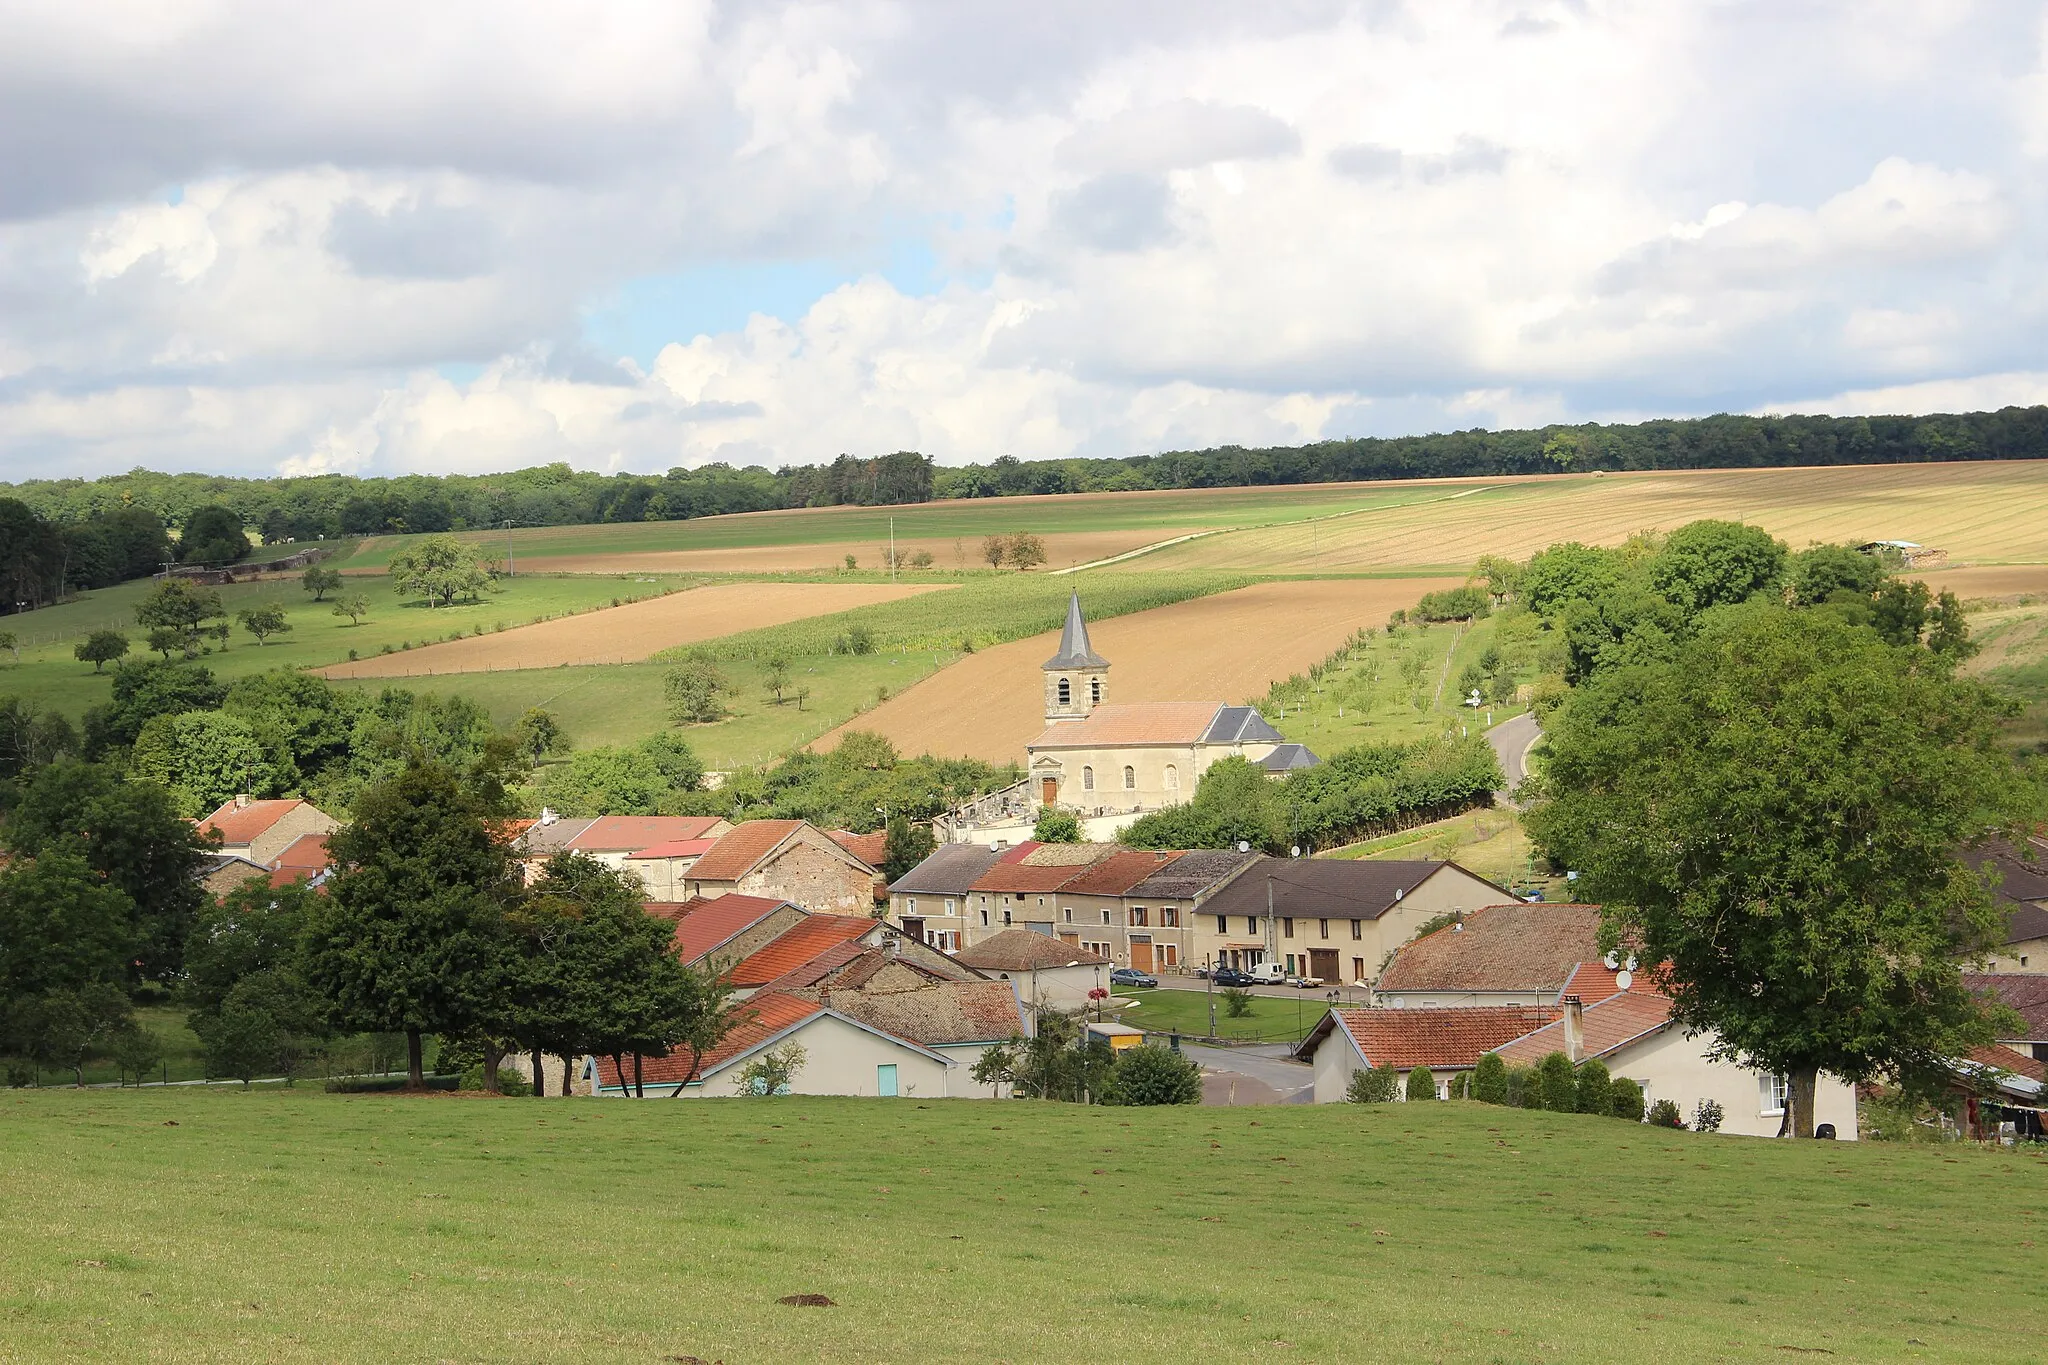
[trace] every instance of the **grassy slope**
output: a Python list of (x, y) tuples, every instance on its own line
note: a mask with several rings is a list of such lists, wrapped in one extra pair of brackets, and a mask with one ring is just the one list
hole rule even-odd
[[(654, 1102), (408, 1100), (255, 1093), (18, 1092), (0, 1106), (0, 1176), (10, 1227), (0, 1253), (0, 1314), (11, 1359), (610, 1361), (1232, 1360), (1285, 1348), (1287, 1360), (1784, 1360), (1788, 1348), (1856, 1360), (2017, 1358), (2039, 1325), (2037, 1240), (2048, 1217), (2048, 1169), (2038, 1155), (1995, 1150), (1785, 1143), (1656, 1131), (1600, 1119), (1458, 1105), (1126, 1111), (1017, 1103), (884, 1101)], [(775, 1299), (822, 1292), (839, 1306), (798, 1310)]]
[[(1364, 742), (1406, 742), (1434, 737), (1448, 728), (1474, 725), (1475, 712), (1458, 704), (1456, 684), (1463, 669), (1477, 660), (1495, 636), (1496, 619), (1475, 622), (1408, 626), (1395, 636), (1379, 631), (1339, 669), (1314, 685), (1307, 697), (1289, 705), (1284, 715), (1274, 712), (1269, 719), (1286, 738), (1306, 744), (1324, 757)], [(1490, 714), (1496, 722), (1523, 708), (1510, 705), (1480, 708), (1475, 722), (1483, 728)]]
[[(533, 576), (504, 580), (478, 602), (434, 608), (398, 597), (383, 579), (349, 584), (325, 603), (314, 603), (294, 579), (230, 585), (219, 589), (229, 614), (256, 604), (283, 603), (294, 629), (262, 647), (237, 624), (228, 650), (206, 656), (204, 662), (221, 678), (230, 679), (276, 667), (313, 667), (344, 661), (352, 649), (365, 656), (404, 642), (420, 643), (503, 624), (508, 626), (660, 593), (663, 587), (686, 587), (699, 580), (674, 574), (648, 583), (627, 576)], [(153, 585), (137, 582), (82, 595), (77, 601), (8, 619), (7, 625), (23, 638), (20, 663), (0, 655), (0, 693), (20, 696), (74, 716), (109, 697), (110, 683), (72, 655), (76, 641), (95, 628), (117, 628), (131, 637), (131, 658), (148, 657), (142, 643), (145, 632), (134, 624), (134, 607)], [(370, 599), (371, 612), (359, 627), (330, 613), (335, 596), (358, 591)], [(398, 680), (399, 684), (435, 688), (434, 679)], [(452, 679), (438, 690), (463, 690)]]
[[(1340, 484), (945, 501), (902, 507), (843, 507), (755, 513), (673, 522), (643, 522), (517, 530), (512, 547), (516, 562), (550, 556), (737, 548), (787, 544), (856, 543), (869, 547), (887, 539), (892, 517), (899, 539), (969, 538), (1023, 530), (1075, 532), (1155, 527), (1161, 529), (1252, 526), (1335, 514), (1368, 507), (1393, 507), (1441, 497), (1443, 485)], [(410, 537), (384, 536), (365, 541), (344, 568), (381, 567)], [(503, 554), (503, 532), (464, 533)]]

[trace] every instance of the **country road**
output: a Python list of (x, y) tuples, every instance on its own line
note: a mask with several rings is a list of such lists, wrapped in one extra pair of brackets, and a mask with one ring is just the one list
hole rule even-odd
[(1542, 732), (1532, 713), (1525, 713), (1506, 720), (1485, 732), (1488, 741), (1494, 749), (1505, 777), (1505, 790), (1496, 793), (1497, 804), (1512, 806), (1511, 794), (1526, 775), (1526, 757), (1529, 750), (1542, 736)]

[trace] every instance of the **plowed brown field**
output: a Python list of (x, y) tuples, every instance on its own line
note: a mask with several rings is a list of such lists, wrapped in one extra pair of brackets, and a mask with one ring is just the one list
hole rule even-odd
[(672, 646), (935, 591), (949, 585), (919, 584), (740, 583), (710, 586), (500, 632), (337, 665), (321, 670), (329, 679), (421, 676), (639, 661)]
[(1797, 550), (1817, 541), (1907, 540), (1947, 550), (1953, 559), (2001, 564), (2048, 562), (2048, 461), (2005, 462), (1631, 473), (1566, 478), (1502, 479), (1426, 504), (1370, 510), (1306, 523), (1224, 532), (1129, 562), (1149, 570), (1189, 567), (1323, 573), (1376, 567), (1468, 564), (1485, 553), (1521, 559), (1556, 542), (1616, 545), (1638, 530), (1670, 530), (1701, 517), (1741, 520), (1764, 528)]
[[(1270, 684), (1322, 660), (1360, 626), (1381, 627), (1391, 611), (1410, 606), (1425, 592), (1459, 585), (1463, 577), (1273, 582), (1090, 624), (1092, 644), (1112, 665), (1108, 695), (1113, 702), (1204, 700), (1239, 703), (1263, 693)], [(900, 751), (1021, 762), (1025, 745), (1043, 729), (1042, 662), (1057, 649), (1058, 632), (1050, 632), (968, 656), (820, 739), (812, 747), (829, 750), (847, 729), (875, 730), (891, 739)]]

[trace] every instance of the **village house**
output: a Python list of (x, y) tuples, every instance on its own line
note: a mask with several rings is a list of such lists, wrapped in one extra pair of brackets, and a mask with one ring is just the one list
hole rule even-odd
[(888, 888), (889, 918), (912, 939), (946, 951), (957, 951), (965, 945), (970, 915), (969, 902), (972, 887), (1004, 850), (980, 844), (947, 844), (941, 846)]
[[(1062, 886), (1054, 897), (1060, 909), (1057, 936), (1070, 943), (1088, 943), (1116, 964), (1150, 973), (1191, 973), (1201, 960), (1196, 948), (1196, 910), (1228, 882), (1256, 863), (1260, 855), (1234, 850), (1189, 850), (1135, 855), (1117, 855)], [(1144, 868), (1142, 855), (1158, 860), (1143, 878), (1112, 897), (1105, 888)], [(1129, 860), (1110, 870), (1110, 864), (1128, 856)]]
[(219, 899), (246, 882), (270, 876), (270, 870), (246, 856), (232, 853), (210, 853), (205, 856), (195, 874), (196, 879), (211, 897)]
[(1371, 984), (1389, 955), (1430, 919), (1449, 914), (1461, 914), (1512, 899), (1511, 893), (1451, 861), (1282, 859), (1261, 855), (1206, 900), (1194, 915), (1195, 936), (1191, 951), (1202, 965), (1246, 969), (1263, 962), (1279, 962), (1290, 976), (1312, 977), (1327, 983)]
[(1375, 1003), (1392, 1007), (1448, 1008), (1457, 1006), (1554, 1004), (1581, 964), (1601, 965), (1605, 959), (1599, 947), (1600, 908), (1592, 905), (1513, 902), (1481, 907), (1454, 923), (1398, 947), (1374, 986)]
[(324, 882), (325, 876), (331, 869), (331, 859), (328, 849), (328, 837), (325, 833), (301, 835), (279, 853), (269, 864), (269, 875), (272, 885), (281, 886), (296, 881), (305, 881), (317, 884)]
[(2000, 880), (1996, 893), (2006, 917), (2005, 941), (1982, 963), (1985, 970), (1995, 973), (2048, 975), (2048, 840), (2028, 839), (2023, 848), (2001, 840), (1987, 845), (1975, 858), (1979, 866), (1995, 872)]
[(856, 912), (867, 916), (875, 913), (876, 871), (822, 831), (800, 819), (749, 820), (728, 830), (682, 874), (682, 890), (690, 897), (710, 897), (734, 892), (787, 899), (813, 912)]
[(713, 898), (694, 898), (678, 903), (649, 902), (646, 910), (673, 923), (672, 949), (685, 965), (717, 964), (728, 967), (752, 955), (807, 918), (807, 911), (785, 899), (733, 893)]
[(2048, 973), (1965, 973), (1962, 980), (1967, 988), (2011, 1009), (2021, 1018), (2020, 1031), (1997, 1040), (2000, 1044), (2037, 1060), (2048, 1062)]
[(953, 960), (983, 975), (1013, 984), (1028, 1016), (1034, 1020), (1042, 1008), (1070, 1014), (1089, 1007), (1091, 991), (1108, 988), (1108, 974), (1112, 966), (1108, 958), (1083, 946), (1066, 943), (1042, 932), (1012, 928), (964, 948)]
[(1158, 702), (1118, 704), (1108, 702), (1109, 662), (1093, 650), (1077, 595), (1072, 595), (1058, 651), (1042, 665), (1045, 729), (1027, 748), (1027, 774), (1035, 806), (1064, 805), (1086, 817), (1134, 814), (1187, 801), (1203, 773), (1223, 757), (1242, 756), (1277, 774), (1319, 762), (1304, 746), (1289, 743), (1252, 708), (1216, 702)]
[(1057, 891), (1087, 869), (1120, 851), (1116, 844), (1044, 844), (1028, 841), (1001, 852), (970, 888), (969, 921), (966, 940), (969, 945), (1013, 927), (1030, 928), (1051, 937), (1059, 920)]
[(564, 852), (581, 853), (614, 870), (632, 870), (641, 876), (651, 898), (663, 900), (682, 899), (666, 865), (657, 868), (634, 861), (645, 851), (665, 844), (717, 838), (734, 827), (720, 816), (615, 816), (564, 818), (546, 809), (513, 843), (530, 882), (549, 858)]
[(1482, 1056), (1556, 1020), (1559, 1010), (1547, 1006), (1491, 1005), (1415, 1010), (1375, 1008), (1339, 1008), (1328, 1011), (1296, 1048), (1295, 1056), (1312, 1064), (1314, 1103), (1344, 1102), (1356, 1073), (1389, 1064), (1401, 1071), (1404, 1087), (1408, 1072), (1421, 1067), (1432, 1072), (1440, 1098), (1454, 1075), (1471, 1070)]
[(329, 834), (340, 827), (340, 822), (301, 798), (256, 800), (241, 793), (197, 823), (200, 834), (219, 836), (218, 852), (241, 857), (267, 870), (275, 858), (303, 834)]

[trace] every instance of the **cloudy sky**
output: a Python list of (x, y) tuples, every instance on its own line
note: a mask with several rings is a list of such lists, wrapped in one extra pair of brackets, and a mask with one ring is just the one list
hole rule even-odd
[(2039, 3), (1519, 0), (1140, 0), (504, 3), (0, 3), (0, 479), (156, 467), (242, 473), (480, 471), (557, 460), (596, 470), (803, 461), (913, 447), (952, 463), (1720, 411), (1925, 411), (2047, 401), (2048, 26)]

